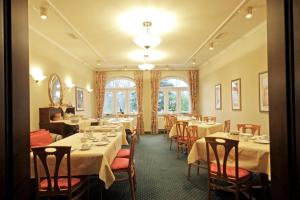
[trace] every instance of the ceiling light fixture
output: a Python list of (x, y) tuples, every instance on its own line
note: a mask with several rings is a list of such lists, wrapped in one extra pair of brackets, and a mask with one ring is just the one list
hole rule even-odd
[(211, 42), (209, 44), (209, 50), (213, 50), (214, 48), (214, 44), (215, 43)]
[(139, 69), (144, 70), (152, 70), (155, 66), (153, 64), (147, 63), (142, 63), (144, 64), (140, 64), (138, 65)]
[(253, 17), (253, 7), (249, 6), (246, 10), (246, 15), (244, 16), (248, 19), (249, 19)]
[(145, 30), (142, 34), (139, 35), (134, 38), (134, 43), (137, 45), (146, 49), (152, 48), (158, 46), (161, 42), (161, 38), (158, 36), (151, 34), (150, 31), (152, 24), (153, 23), (149, 21), (145, 21), (144, 23), (143, 21), (143, 26)]
[(44, 20), (47, 20), (48, 18), (48, 8), (44, 6), (40, 7), (40, 18)]
[(100, 66), (101, 65), (101, 61), (99, 60), (97, 60), (97, 66)]
[(149, 56), (150, 55), (144, 55), (144, 63), (143, 64), (139, 64), (138, 67), (139, 69), (144, 70), (152, 70), (155, 66), (155, 65), (148, 62)]

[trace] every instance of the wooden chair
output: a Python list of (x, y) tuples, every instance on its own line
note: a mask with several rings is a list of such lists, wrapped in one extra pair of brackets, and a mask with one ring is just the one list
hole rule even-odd
[(168, 136), (170, 130), (169, 125), (170, 115), (166, 114), (165, 116), (164, 114), (164, 134), (166, 134)]
[[(88, 179), (85, 177), (72, 177), (71, 174), (70, 155), (70, 151), (71, 147), (53, 146), (47, 146), (45, 147), (35, 147), (31, 149), (33, 153), (34, 163), (34, 169), (36, 180), (37, 189), (36, 194), (36, 199), (43, 197), (53, 198), (54, 197), (65, 196), (69, 199), (77, 199), (81, 197), (85, 192), (88, 196)], [(66, 161), (67, 175), (65, 176), (59, 176), (59, 171), (61, 163), (65, 156)], [(55, 163), (54, 174), (50, 171), (47, 160), (49, 155), (49, 157), (54, 156), (55, 158)], [(41, 172), (43, 168), (45, 177), (41, 177)], [(38, 165), (38, 160), (40, 161)]]
[(192, 116), (196, 118), (196, 120), (201, 121), (202, 121), (202, 115), (198, 114), (195, 114)]
[[(116, 157), (121, 158), (130, 158), (131, 153), (130, 152), (130, 148), (129, 149), (127, 148), (123, 148), (119, 150)], [(133, 141), (135, 136), (137, 135), (136, 132), (133, 132), (132, 136), (131, 134), (131, 140), (129, 141)], [(132, 142), (130, 146), (131, 148)]]
[(225, 120), (224, 123), (224, 130), (222, 131), (229, 133), (230, 131), (231, 124), (230, 120)]
[(212, 121), (210, 122), (216, 122), (216, 117), (212, 116), (204, 116), (203, 119), (203, 121), (208, 122)]
[(129, 181), (131, 193), (132, 200), (135, 200), (136, 182), (136, 174), (134, 162), (134, 156), (135, 148), (137, 141), (137, 137), (135, 133), (133, 136), (132, 134), (132, 139), (130, 149), (130, 154), (129, 158), (116, 157), (112, 163), (111, 166), (111, 168), (114, 174), (122, 174), (127, 173), (128, 176), (126, 177), (117, 178), (115, 181), (116, 182), (120, 182)]
[[(197, 141), (198, 137), (198, 126), (194, 125), (190, 125), (192, 126), (188, 126), (187, 131), (188, 129), (188, 151), (189, 153), (194, 143)], [(197, 174), (199, 174), (200, 165), (200, 161), (195, 162), (197, 163), (189, 164), (188, 167), (188, 180), (189, 180), (191, 172), (191, 168), (192, 166), (196, 166), (197, 168)]]
[[(239, 141), (230, 139), (211, 137), (205, 137), (206, 142), (206, 146), (208, 169), (208, 177), (209, 195), (209, 199), (211, 199), (211, 189), (217, 189), (221, 190), (235, 193), (235, 199), (238, 200), (239, 198), (239, 194), (248, 190), (250, 191), (250, 200), (251, 198), (251, 172), (247, 170), (240, 168), (239, 169), (238, 148)], [(235, 161), (234, 163), (234, 167), (228, 166), (227, 165), (228, 158), (230, 153), (234, 148), (234, 157)], [(211, 148), (216, 162), (211, 162), (215, 160), (210, 158), (210, 154), (210, 150)], [(221, 149), (224, 150), (221, 154)], [(223, 158), (219, 156), (222, 154)]]
[(240, 131), (242, 131), (242, 133), (246, 133), (248, 129), (249, 130), (250, 130), (253, 135), (258, 134), (256, 135), (260, 135), (260, 131), (261, 127), (260, 125), (250, 124), (237, 124), (237, 129)]
[[(177, 121), (177, 117), (175, 116), (170, 115), (169, 118), (169, 123), (168, 127), (169, 133), (175, 124), (176, 126)], [(177, 135), (173, 136), (170, 138), (170, 149), (171, 151), (173, 141), (175, 141), (176, 143), (177, 139)]]
[(176, 141), (177, 145), (177, 158), (179, 158), (179, 149), (186, 150), (186, 152), (188, 152), (188, 148), (189, 144), (188, 138), (187, 134), (188, 136), (187, 126), (188, 128), (188, 122), (182, 121), (180, 121), (176, 123), (176, 127), (177, 137)]

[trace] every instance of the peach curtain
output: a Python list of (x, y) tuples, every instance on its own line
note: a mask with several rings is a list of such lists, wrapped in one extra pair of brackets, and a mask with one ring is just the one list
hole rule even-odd
[(199, 71), (197, 70), (189, 70), (189, 82), (190, 90), (191, 106), (191, 110), (192, 114), (198, 114), (198, 99), (199, 81)]
[(104, 104), (105, 90), (106, 77), (106, 73), (102, 71), (96, 71), (95, 74), (95, 92), (96, 102), (97, 116), (100, 118), (102, 116)]
[(143, 134), (144, 132), (144, 128), (143, 111), (143, 76), (143, 72), (141, 71), (135, 71), (134, 74), (134, 78), (136, 86), (137, 105), (138, 107), (137, 124), (136, 128), (137, 132), (137, 134)]
[(152, 134), (157, 133), (158, 133), (158, 124), (157, 117), (158, 103), (158, 99), (160, 84), (161, 72), (159, 71), (151, 71), (151, 101), (152, 107), (151, 124), (151, 128)]

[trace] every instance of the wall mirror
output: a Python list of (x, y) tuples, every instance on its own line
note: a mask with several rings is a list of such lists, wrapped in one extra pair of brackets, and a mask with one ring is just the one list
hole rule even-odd
[(52, 106), (53, 105), (61, 105), (62, 103), (63, 97), (62, 86), (61, 81), (58, 75), (56, 74), (52, 74), (49, 79), (48, 86), (48, 90), (49, 98)]

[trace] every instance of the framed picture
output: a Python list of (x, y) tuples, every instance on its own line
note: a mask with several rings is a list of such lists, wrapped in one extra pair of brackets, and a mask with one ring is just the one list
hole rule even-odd
[(76, 87), (75, 91), (76, 99), (76, 111), (84, 111), (84, 89), (79, 87)]
[(232, 106), (232, 110), (241, 110), (241, 80), (240, 78), (238, 79), (232, 80), (231, 83), (231, 96)]
[(222, 95), (221, 97), (222, 93), (222, 89), (221, 84), (217, 84), (216, 86), (215, 84), (215, 109), (217, 110), (221, 110), (222, 108)]
[(268, 72), (262, 72), (260, 73), (259, 74), (259, 108), (260, 112), (268, 112), (269, 110), (269, 103), (268, 86)]

